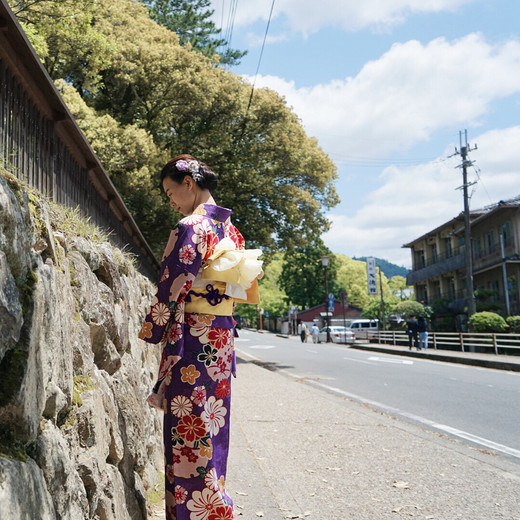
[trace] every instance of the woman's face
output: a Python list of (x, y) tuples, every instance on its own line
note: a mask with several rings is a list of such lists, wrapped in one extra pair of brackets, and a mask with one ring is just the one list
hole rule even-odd
[(167, 176), (163, 181), (163, 189), (170, 201), (170, 206), (186, 216), (192, 214), (195, 202), (195, 184), (191, 178), (186, 175), (180, 184)]

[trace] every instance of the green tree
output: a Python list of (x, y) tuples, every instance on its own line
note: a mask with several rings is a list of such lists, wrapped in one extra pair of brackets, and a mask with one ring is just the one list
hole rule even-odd
[(134, 125), (122, 126), (109, 115), (100, 115), (87, 105), (74, 88), (59, 79), (57, 86), (68, 107), (85, 134), (89, 142), (116, 186), (125, 203), (138, 223), (140, 228), (148, 242), (153, 245), (154, 253), (160, 259), (171, 228), (174, 224), (174, 216), (167, 205), (155, 178), (154, 173), (165, 160), (148, 133)]
[[(376, 298), (380, 300), (381, 296), (368, 296), (367, 281), (366, 262), (352, 259), (344, 255), (337, 254), (338, 266), (337, 280), (338, 284), (344, 288), (348, 294), (348, 300), (350, 304), (363, 308), (369, 304), (372, 298)], [(383, 289), (383, 295), (385, 302), (393, 300), (392, 292), (388, 285), (388, 281), (385, 275), (381, 272), (381, 277)], [(379, 267), (377, 270), (378, 288), (378, 292), (380, 291), (379, 276)]]
[[(156, 147), (158, 159), (189, 152), (205, 161), (219, 174), (220, 184), (216, 197), (221, 205), (233, 208), (234, 221), (244, 234), (249, 247), (262, 247), (266, 253), (282, 250), (291, 251), (297, 245), (305, 245), (329, 227), (324, 213), (339, 201), (333, 183), (336, 177), (335, 165), (314, 140), (306, 135), (297, 117), (278, 94), (268, 89), (257, 89), (250, 104), (251, 86), (238, 76), (220, 67), (200, 53), (179, 45), (178, 35), (152, 21), (144, 4), (125, 0), (105, 0), (91, 9), (92, 0), (85, 2), (63, 0), (56, 3), (56, 9), (74, 4), (77, 19), (90, 20), (90, 30), (101, 40), (108, 43), (109, 54), (103, 56), (103, 66), (93, 66), (83, 54), (83, 49), (60, 44), (59, 37), (66, 24), (55, 27), (51, 22), (52, 10), (46, 14), (47, 25), (40, 23), (37, 16), (31, 18), (35, 31), (44, 36), (45, 43), (57, 42), (56, 61), (60, 66), (53, 72), (75, 87), (87, 104), (100, 116), (110, 116), (124, 131), (126, 150), (133, 146), (131, 133), (139, 129), (151, 136)], [(137, 199), (133, 207), (138, 225), (148, 228), (152, 249), (157, 250), (164, 246), (162, 235), (151, 231), (165, 226), (164, 211), (167, 204), (154, 194), (146, 211), (141, 211)], [(155, 161), (151, 160), (139, 176), (127, 162), (128, 171), (108, 167), (117, 188), (123, 191), (132, 183), (136, 193), (144, 194), (158, 183)], [(49, 8), (55, 3), (47, 1), (35, 4)], [(90, 83), (79, 76), (80, 72), (91, 79)], [(110, 161), (110, 154), (105, 154), (104, 160)]]
[[(208, 9), (211, 4), (210, 0), (140, 0), (149, 7), (152, 19), (176, 33), (179, 38), (181, 45), (189, 45), (209, 58), (213, 58), (216, 53), (220, 55), (220, 63), (232, 65), (237, 65), (242, 57), (248, 52), (230, 49), (226, 40), (220, 37), (222, 30), (216, 27), (211, 18), (215, 10)], [(220, 48), (226, 49), (222, 52), (218, 52)]]
[(268, 89), (257, 90), (248, 109), (250, 86), (238, 76), (214, 66), (208, 59), (179, 45), (175, 34), (157, 25), (141, 12), (139, 4), (134, 5), (122, 0), (110, 0), (103, 3), (98, 24), (102, 33), (118, 44), (113, 54), (113, 65), (103, 73), (104, 89), (91, 100), (99, 111), (109, 113), (123, 124), (135, 123), (150, 132), (159, 148), (174, 156), (185, 151), (200, 157), (213, 167), (220, 177), (220, 186), (217, 196), (218, 203), (234, 209), (233, 217), (251, 247), (262, 246), (266, 251), (291, 248), (329, 227), (323, 211), (339, 202), (332, 182), (336, 177), (335, 166), (319, 147), (316, 141), (305, 134), (298, 119), (278, 94)]
[(428, 309), (422, 304), (418, 302), (409, 300), (411, 301), (402, 301), (398, 303), (395, 307), (394, 312), (404, 317), (408, 318), (413, 315), (418, 316), (429, 316)]
[(325, 256), (329, 256), (329, 264), (327, 270), (328, 292), (336, 295), (339, 291), (336, 283), (337, 263), (334, 255), (324, 245), (319, 237), (310, 244), (301, 247), (297, 247), (285, 254), (280, 280), (280, 286), (285, 292), (290, 303), (297, 305), (303, 309), (313, 307), (325, 302), (326, 298), (324, 276), (324, 269), (321, 258)]
[(279, 254), (275, 254), (273, 258), (267, 264), (264, 264), (264, 276), (259, 282), (259, 292), (262, 308), (266, 311), (268, 311), (271, 316), (276, 317), (286, 314), (288, 306), (287, 303), (287, 296), (280, 286), (280, 281), (282, 273), (283, 263), (283, 255)]
[(398, 302), (394, 301), (385, 301), (384, 306), (384, 318), (383, 315), (382, 303), (380, 298), (371, 297), (371, 298), (367, 305), (363, 309), (362, 315), (367, 318), (372, 319), (380, 319), (380, 324), (381, 328), (383, 326), (383, 317), (387, 325), (389, 322), (389, 316), (395, 312), (395, 308)]
[(510, 331), (516, 333), (520, 333), (520, 316), (516, 315), (512, 316), (507, 316), (506, 321), (509, 327), (510, 327)]
[(407, 289), (411, 289), (411, 287), (407, 286), (405, 276), (396, 275), (391, 277), (388, 281), (388, 285), (394, 296), (401, 300), (408, 300), (413, 297), (413, 293), (414, 292), (410, 291), (410, 295), (407, 295), (406, 292)]
[(17, 16), (38, 53), (40, 58), (52, 79), (64, 79), (73, 84), (79, 92), (97, 90), (101, 79), (101, 70), (109, 64), (113, 42), (98, 30), (95, 23), (98, 4), (97, 0), (84, 0), (80, 2), (76, 0), (9, 0), (9, 4)]

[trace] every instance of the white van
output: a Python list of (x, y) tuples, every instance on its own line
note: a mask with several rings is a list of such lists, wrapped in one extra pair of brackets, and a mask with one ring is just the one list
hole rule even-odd
[(379, 320), (375, 319), (374, 320), (366, 319), (357, 319), (359, 320), (354, 320), (349, 324), (347, 328), (354, 332), (357, 340), (368, 340), (370, 336), (369, 335), (370, 332), (377, 332), (379, 329)]

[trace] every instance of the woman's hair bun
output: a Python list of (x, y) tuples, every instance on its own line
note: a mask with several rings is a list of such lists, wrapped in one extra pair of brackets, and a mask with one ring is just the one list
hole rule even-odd
[(181, 183), (183, 178), (190, 175), (201, 189), (207, 189), (212, 192), (217, 188), (218, 178), (208, 165), (187, 154), (182, 154), (170, 160), (163, 168), (160, 173), (161, 183), (167, 176), (176, 182)]

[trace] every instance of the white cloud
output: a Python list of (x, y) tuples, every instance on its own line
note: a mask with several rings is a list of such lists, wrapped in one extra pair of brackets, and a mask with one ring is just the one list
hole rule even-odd
[[(357, 76), (307, 88), (296, 88), (294, 82), (271, 76), (257, 77), (256, 86), (268, 86), (283, 95), (301, 119), (308, 134), (316, 136), (325, 152), (335, 158), (355, 159), (361, 157), (377, 165), (377, 159), (429, 140), (439, 130), (473, 127), (472, 135), (493, 108), (493, 102), (520, 92), (520, 44), (517, 40), (491, 46), (477, 33), (452, 42), (439, 38), (425, 45), (415, 41), (395, 45), (378, 59), (366, 64)], [(441, 157), (428, 163), (411, 166), (390, 166), (379, 175), (380, 187), (365, 196), (361, 209), (354, 214), (330, 217), (333, 223), (331, 231), (323, 237), (333, 251), (351, 256), (373, 255), (410, 266), (409, 252), (399, 247), (457, 215), (463, 208), (461, 191), (455, 189), (463, 183), (460, 170), (454, 169), (461, 157), (445, 160), (459, 143), (451, 143)], [(471, 206), (476, 208), (519, 194), (518, 173), (520, 162), (520, 126), (508, 129), (490, 131), (475, 139), (479, 148), (471, 154), (481, 172), (481, 179), (475, 189)]]
[[(323, 28), (333, 26), (349, 31), (359, 30), (368, 27), (372, 27), (378, 30), (383, 30), (401, 23), (414, 14), (425, 13), (451, 12), (466, 4), (472, 3), (477, 0), (369, 0), (357, 1), (335, 0), (277, 0), (273, 12), (273, 18), (285, 17), (292, 30), (306, 35), (314, 33)], [(222, 2), (214, 0), (211, 8), (215, 10), (214, 19), (219, 26), (228, 27), (232, 20), (234, 27), (246, 26), (259, 20), (267, 21), (272, 3), (265, 0), (249, 0), (238, 4), (234, 16), (230, 16), (231, 2), (223, 6)]]
[[(399, 248), (403, 244), (415, 239), (459, 214), (463, 209), (462, 192), (456, 188), (462, 185), (461, 171), (455, 168), (460, 161), (460, 156), (447, 160), (441, 159), (425, 164), (408, 168), (388, 167), (380, 174), (381, 186), (369, 194), (365, 205), (353, 215), (331, 215), (332, 226), (330, 231), (324, 235), (324, 241), (332, 251), (350, 256), (376, 256), (409, 267), (411, 263), (409, 250)], [(519, 173), (520, 167), (520, 125), (506, 129), (489, 131), (477, 137), (478, 149), (470, 154), (480, 172), (478, 177), (473, 167), (469, 171), (469, 181), (478, 181), (474, 188), (470, 208), (475, 209), (520, 195)]]
[(256, 87), (267, 86), (279, 92), (300, 117), (308, 133), (318, 137), (321, 145), (328, 153), (346, 156), (386, 156), (390, 151), (407, 149), (412, 145), (426, 140), (439, 128), (463, 126), (478, 126), (480, 118), (488, 112), (493, 101), (520, 92), (520, 41), (511, 41), (503, 44), (489, 45), (480, 34), (471, 34), (461, 39), (451, 42), (438, 38), (425, 45), (417, 41), (396, 44), (378, 59), (367, 63), (357, 76), (304, 88), (296, 88), (294, 82), (271, 76), (259, 76), (256, 80)]

